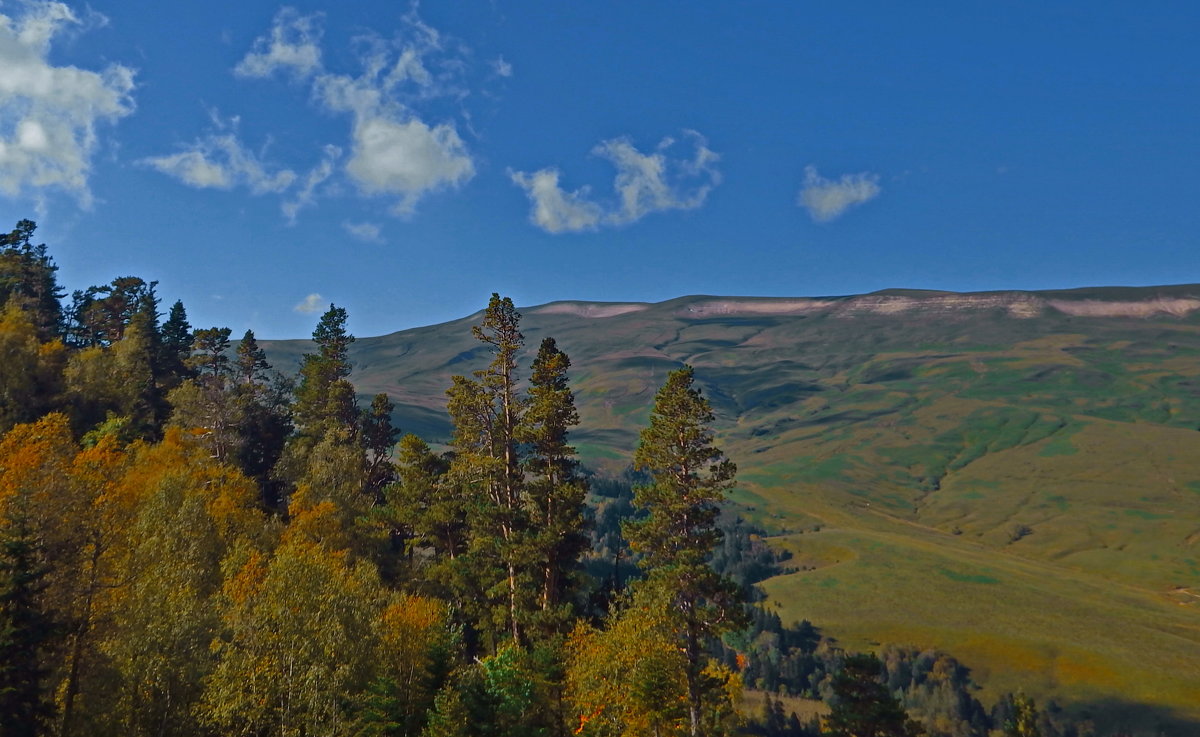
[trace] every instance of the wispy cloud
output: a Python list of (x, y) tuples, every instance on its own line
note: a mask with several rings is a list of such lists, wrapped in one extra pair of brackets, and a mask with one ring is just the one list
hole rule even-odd
[(507, 78), (513, 76), (513, 68), (512, 64), (505, 60), (502, 55), (491, 62), (492, 68), (495, 74), (500, 77)]
[(358, 223), (344, 222), (343, 227), (346, 232), (357, 239), (369, 242), (377, 243), (382, 242), (381, 229), (379, 225), (367, 222)]
[(593, 147), (592, 154), (611, 161), (617, 171), (613, 184), (616, 203), (607, 207), (590, 199), (590, 191), (586, 186), (569, 192), (559, 185), (560, 172), (552, 167), (529, 173), (509, 170), (510, 179), (525, 191), (531, 202), (530, 221), (549, 233), (575, 232), (595, 229), (601, 225), (626, 225), (655, 212), (695, 209), (703, 205), (712, 189), (720, 183), (721, 175), (717, 167), (720, 156), (708, 148), (707, 141), (699, 132), (689, 130), (684, 132), (695, 148), (694, 155), (684, 158), (670, 157), (666, 154), (678, 142), (670, 137), (664, 138), (652, 153), (643, 154), (626, 138), (608, 139)]
[(453, 120), (431, 120), (420, 112), (426, 102), (439, 98), (463, 99), (468, 95), (462, 77), (468, 53), (464, 45), (420, 20), (415, 4), (402, 18), (399, 32), (391, 39), (372, 31), (355, 39), (359, 74), (336, 73), (325, 68), (322, 51), (324, 14), (304, 15), (287, 6), (276, 14), (270, 29), (255, 41), (233, 71), (240, 78), (265, 78), (283, 74), (306, 84), (311, 101), (326, 111), (350, 116), (349, 136), (344, 146), (325, 144), (319, 161), (303, 178), (288, 168), (271, 169), (238, 141), (236, 131), (213, 133), (174, 154), (144, 159), (143, 163), (195, 187), (232, 188), (244, 183), (256, 192), (290, 193), (280, 204), (286, 220), (294, 224), (301, 210), (315, 205), (326, 181), (342, 174), (362, 196), (390, 198), (392, 214), (411, 216), (420, 200), (432, 192), (461, 187), (475, 175), (475, 163)]
[(335, 162), (341, 156), (342, 151), (339, 147), (332, 145), (326, 145), (323, 150), (322, 160), (304, 177), (301, 187), (296, 193), (293, 199), (284, 201), (280, 208), (291, 225), (295, 224), (299, 211), (305, 207), (315, 204), (317, 187), (326, 181), (333, 174)]
[(805, 167), (805, 177), (804, 184), (797, 197), (797, 204), (806, 209), (815, 222), (828, 222), (838, 218), (850, 209), (877, 197), (882, 192), (878, 184), (879, 175), (866, 172), (842, 175), (838, 180), (829, 180), (820, 176), (815, 166), (810, 165)]
[(293, 311), (304, 314), (309, 314), (317, 312), (323, 309), (325, 305), (324, 301), (321, 295), (317, 293), (311, 293), (293, 307)]
[(90, 207), (92, 199), (88, 184), (92, 157), (98, 145), (97, 124), (115, 122), (133, 112), (134, 70), (119, 64), (111, 64), (98, 72), (71, 66), (53, 66), (48, 59), (52, 39), (69, 27), (82, 28), (105, 24), (105, 18), (94, 12), (82, 19), (64, 3), (31, 1), (20, 4), (23, 12), (15, 16), (0, 14), (0, 192), (14, 197), (28, 190), (40, 197), (46, 190), (55, 188), (72, 193), (84, 207)]
[(286, 71), (298, 79), (307, 78), (320, 69), (322, 65), (320, 42), (323, 34), (322, 14), (302, 15), (294, 8), (284, 7), (277, 12), (269, 33), (254, 40), (252, 48), (234, 68), (235, 76), (258, 78), (268, 77), (278, 71)]
[(297, 179), (296, 173), (287, 168), (271, 169), (261, 161), (261, 155), (247, 149), (241, 142), (237, 134), (238, 118), (223, 120), (213, 112), (212, 117), (217, 131), (198, 139), (178, 153), (141, 159), (139, 163), (149, 166), (190, 186), (198, 188), (231, 189), (237, 186), (246, 186), (253, 194), (279, 193), (291, 186)]

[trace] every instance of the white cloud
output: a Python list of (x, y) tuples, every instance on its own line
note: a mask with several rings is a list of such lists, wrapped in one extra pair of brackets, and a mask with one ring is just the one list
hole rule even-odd
[(360, 223), (344, 222), (343, 227), (347, 233), (356, 238), (364, 241), (377, 243), (382, 242), (381, 229), (379, 225), (367, 222)]
[(431, 127), (415, 117), (402, 122), (384, 115), (361, 117), (356, 123), (353, 132), (353, 154), (345, 169), (365, 194), (395, 194), (400, 197), (392, 209), (395, 214), (407, 215), (412, 213), (418, 200), (426, 193), (447, 187), (459, 186), (474, 176), (474, 165), (454, 127), (448, 124)]
[[(102, 122), (112, 123), (133, 112), (134, 71), (120, 64), (111, 64), (99, 72), (68, 66), (52, 66), (47, 59), (52, 39), (69, 27), (86, 25), (63, 3), (33, 0), (22, 4), (23, 13), (15, 17), (0, 14), (0, 192), (14, 197), (27, 190), (61, 189), (73, 193), (84, 207), (90, 206), (91, 196), (87, 183), (92, 157), (98, 144), (97, 125)], [(91, 24), (103, 24), (103, 17), (94, 14), (87, 19)]]
[(317, 312), (323, 309), (325, 305), (324, 301), (321, 295), (317, 293), (313, 293), (308, 295), (300, 302), (293, 307), (294, 311), (305, 314), (309, 314)]
[(868, 172), (842, 175), (837, 181), (822, 178), (814, 166), (810, 165), (805, 167), (805, 177), (804, 184), (798, 195), (797, 204), (805, 208), (815, 222), (829, 222), (841, 216), (848, 210), (879, 196), (881, 189), (878, 184), (879, 176)]
[(502, 56), (500, 56), (491, 62), (493, 70), (497, 76), (507, 78), (513, 76), (513, 68), (512, 64), (506, 61)]
[(548, 168), (529, 174), (510, 170), (509, 174), (513, 182), (524, 189), (533, 204), (529, 219), (537, 226), (550, 233), (575, 232), (595, 229), (603, 217), (602, 208), (587, 200), (587, 187), (573, 192), (566, 192), (559, 185), (559, 173), (557, 169)]
[(244, 147), (237, 136), (237, 117), (225, 124), (214, 116), (214, 121), (226, 132), (210, 134), (197, 140), (182, 152), (166, 156), (145, 158), (139, 161), (190, 186), (200, 188), (231, 189), (236, 186), (246, 186), (253, 194), (280, 193), (296, 182), (297, 175), (289, 169), (268, 170), (257, 155)]
[(643, 154), (626, 138), (606, 140), (594, 147), (592, 153), (610, 161), (618, 171), (612, 184), (618, 203), (607, 208), (589, 199), (587, 187), (569, 193), (559, 186), (559, 170), (547, 167), (531, 174), (509, 171), (512, 181), (524, 189), (532, 204), (530, 221), (550, 233), (592, 230), (601, 224), (622, 225), (637, 221), (651, 213), (677, 209), (696, 209), (704, 203), (709, 193), (722, 180), (716, 165), (720, 156), (710, 150), (704, 137), (695, 131), (684, 131), (697, 148), (691, 158), (670, 158), (665, 154), (677, 142), (669, 137), (663, 139), (652, 154)]
[(233, 70), (236, 76), (259, 78), (269, 77), (278, 70), (288, 70), (296, 79), (304, 79), (321, 69), (322, 64), (320, 43), (323, 33), (320, 14), (302, 16), (292, 7), (283, 7), (276, 13), (270, 33), (254, 40), (252, 48)]
[[(685, 132), (695, 142), (696, 152), (692, 159), (670, 160), (663, 153), (675, 144), (674, 138), (664, 138), (654, 154), (641, 154), (626, 138), (604, 141), (593, 149), (593, 154), (609, 159), (618, 170), (613, 186), (620, 198), (621, 208), (607, 217), (612, 224), (623, 224), (636, 221), (652, 212), (676, 209), (695, 209), (703, 204), (712, 188), (721, 182), (721, 176), (715, 165), (720, 156), (708, 149), (705, 138), (694, 131)], [(698, 178), (702, 182), (690, 189), (684, 183)]]
[(321, 160), (304, 178), (303, 183), (293, 199), (283, 202), (281, 206), (282, 211), (287, 218), (290, 224), (294, 224), (300, 210), (315, 203), (316, 188), (325, 181), (333, 174), (335, 161), (341, 156), (342, 151), (338, 146), (326, 145), (323, 150), (323, 156)]
[(237, 118), (228, 123), (214, 117), (215, 131), (174, 154), (144, 159), (140, 162), (196, 187), (230, 189), (244, 185), (256, 193), (283, 193), (280, 205), (285, 219), (294, 224), (301, 210), (314, 205), (322, 191), (337, 188), (337, 181), (326, 187), (328, 181), (343, 173), (362, 195), (387, 197), (393, 201), (392, 212), (403, 217), (412, 214), (421, 198), (430, 193), (463, 185), (475, 175), (475, 164), (453, 121), (431, 121), (417, 108), (436, 97), (463, 98), (467, 93), (461, 84), (467, 51), (457, 42), (419, 20), (414, 6), (403, 18), (401, 33), (392, 40), (371, 32), (354, 40), (361, 70), (358, 76), (327, 71), (322, 60), (323, 14), (303, 15), (286, 6), (277, 13), (269, 31), (255, 40), (252, 47), (233, 71), (236, 77), (268, 78), (280, 71), (305, 82), (313, 103), (329, 112), (346, 114), (350, 123), (346, 146), (324, 145), (320, 161), (302, 177), (289, 168), (267, 166), (263, 153), (250, 151), (237, 139)]

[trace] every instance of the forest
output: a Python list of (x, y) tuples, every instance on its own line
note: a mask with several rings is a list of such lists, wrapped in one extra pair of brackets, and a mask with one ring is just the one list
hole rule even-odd
[(472, 334), (491, 356), (446, 387), (453, 442), (437, 447), (394, 426), (386, 393), (361, 407), (354, 388), (346, 310), (331, 305), (320, 319), (296, 377), (274, 371), (251, 330), (235, 340), (229, 327), (192, 327), (181, 301), (164, 310), (154, 282), (128, 276), (66, 295), (46, 246), (34, 244), (35, 223), (23, 219), (0, 245), (0, 735), (493, 736), (815, 736), (1075, 737), (1128, 734), (1016, 693), (983, 705), (967, 668), (948, 654), (883, 644), (873, 653), (846, 652), (810, 622), (784, 623), (765, 605), (754, 584), (786, 568), (787, 560), (721, 502), (736, 481), (736, 465), (716, 445), (713, 411), (686, 364), (665, 377), (624, 476), (599, 476), (580, 465), (569, 435), (580, 424), (570, 383), (571, 360), (550, 337), (542, 341), (530, 366), (521, 365), (520, 315), (510, 299), (493, 294)]

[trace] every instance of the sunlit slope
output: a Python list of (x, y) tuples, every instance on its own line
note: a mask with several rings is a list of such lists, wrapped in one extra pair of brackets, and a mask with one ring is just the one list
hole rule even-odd
[[(688, 297), (657, 304), (560, 303), (525, 309), (522, 325), (531, 355), (544, 335), (553, 335), (570, 356), (583, 424), (575, 439), (589, 466), (617, 470), (627, 464), (656, 389), (671, 369), (690, 362), (718, 414), (721, 445), (740, 467), (737, 501), (747, 513), (811, 553), (815, 567), (768, 584), (787, 616), (808, 617), (836, 636), (859, 642), (886, 641), (946, 647), (995, 685), (1009, 687), (1027, 679), (1040, 692), (1100, 701), (1124, 698), (1200, 716), (1200, 515), (1200, 285), (1174, 287), (964, 295), (897, 290), (857, 297), (804, 300)], [(398, 423), (435, 441), (448, 438), (443, 396), (451, 375), (481, 368), (489, 357), (469, 333), (474, 318), (356, 342), (354, 379), (363, 397), (385, 390), (396, 400)], [(286, 368), (305, 348), (300, 341), (267, 345), (273, 359)], [(827, 566), (816, 550), (838, 551)]]

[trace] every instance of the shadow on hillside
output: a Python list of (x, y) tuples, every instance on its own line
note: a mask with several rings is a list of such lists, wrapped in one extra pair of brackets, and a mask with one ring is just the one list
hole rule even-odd
[(1095, 726), (1097, 735), (1131, 735), (1135, 737), (1194, 737), (1200, 734), (1200, 720), (1181, 716), (1175, 709), (1116, 699), (1098, 699), (1089, 701), (1071, 702), (1070, 711), (1090, 719)]

